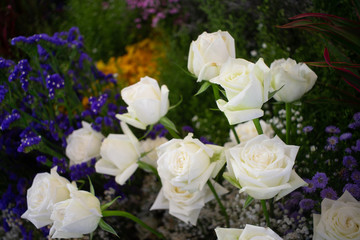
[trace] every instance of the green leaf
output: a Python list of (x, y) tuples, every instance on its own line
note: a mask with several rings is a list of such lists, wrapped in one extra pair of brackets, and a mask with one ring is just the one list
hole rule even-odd
[(198, 91), (194, 96), (200, 95), (202, 93), (208, 89), (211, 85), (212, 84), (208, 81), (204, 81), (204, 83), (203, 83)]
[(229, 173), (230, 172), (225, 172), (223, 175), (224, 178), (231, 184), (237, 188), (241, 189), (242, 188), (241, 186), (236, 179), (237, 178), (232, 177)]
[(176, 132), (177, 134), (178, 132), (175, 125), (171, 120), (164, 116), (164, 117), (161, 118), (159, 122), (163, 125), (164, 125), (165, 128), (170, 129)]
[(154, 174), (158, 176), (158, 173), (156, 168), (149, 164), (145, 162), (139, 160), (137, 163), (141, 169), (153, 172)]
[(121, 198), (121, 196), (118, 196), (111, 201), (101, 206), (101, 211), (104, 211), (105, 210), (113, 204), (117, 199)]
[(248, 196), (243, 207), (244, 208), (246, 208), (253, 202), (254, 198), (249, 195)]
[(95, 191), (93, 185), (89, 176), (87, 176), (89, 181), (90, 189), (90, 193), (94, 195), (95, 197)]
[(180, 96), (180, 100), (174, 105), (169, 107), (168, 111), (169, 109), (169, 111), (175, 108), (181, 104), (183, 100), (182, 96)]
[(102, 219), (101, 219), (99, 223), (99, 227), (100, 226), (102, 230), (106, 231), (115, 235), (119, 238), (120, 238), (117, 234), (115, 230), (108, 224)]
[(279, 91), (284, 87), (284, 85), (282, 86), (278, 89), (272, 92), (269, 92), (268, 95), (268, 99), (270, 99)]

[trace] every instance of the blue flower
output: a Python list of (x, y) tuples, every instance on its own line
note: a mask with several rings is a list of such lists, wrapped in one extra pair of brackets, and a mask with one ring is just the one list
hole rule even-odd
[(360, 189), (359, 185), (355, 184), (351, 184), (349, 183), (345, 185), (343, 189), (343, 192), (348, 191), (354, 198), (359, 199), (360, 197)]
[(343, 165), (350, 170), (351, 170), (358, 165), (357, 161), (353, 156), (349, 155), (350, 156), (344, 156), (343, 159)]
[(313, 209), (315, 204), (314, 200), (310, 199), (302, 199), (299, 204), (299, 205), (303, 210), (307, 211)]
[(346, 133), (342, 133), (344, 134), (340, 135), (339, 139), (342, 141), (344, 141), (350, 139), (352, 136), (352, 134), (348, 132)]
[(356, 184), (360, 185), (360, 171), (358, 170), (356, 170), (351, 174), (351, 178), (355, 183)]
[(305, 133), (308, 133), (312, 131), (313, 129), (313, 127), (311, 126), (305, 126), (302, 131)]
[(327, 141), (328, 144), (325, 146), (325, 150), (334, 150), (332, 151), (336, 150), (336, 146), (338, 142), (338, 137), (334, 136), (332, 136), (328, 138)]
[(328, 187), (324, 189), (320, 192), (320, 195), (323, 199), (326, 198), (334, 200), (338, 199), (337, 198), (337, 193), (330, 187)]
[(315, 185), (313, 181), (309, 179), (304, 179), (304, 181), (309, 185), (304, 187), (303, 186), (303, 190), (307, 193), (312, 193), (316, 191), (316, 189)]
[(328, 179), (325, 173), (319, 172), (317, 172), (312, 179), (313, 182), (315, 187), (317, 188), (321, 188), (321, 189), (325, 188), (328, 182)]
[(327, 126), (325, 129), (326, 132), (329, 133), (337, 134), (340, 133), (340, 129), (338, 127), (331, 125), (332, 126)]

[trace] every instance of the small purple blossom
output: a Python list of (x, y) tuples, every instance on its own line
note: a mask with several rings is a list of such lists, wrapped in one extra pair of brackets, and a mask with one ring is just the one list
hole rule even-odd
[(321, 189), (325, 188), (328, 182), (328, 178), (325, 173), (319, 172), (317, 172), (312, 179), (313, 182), (316, 188), (321, 188)]
[(353, 116), (353, 120), (354, 118), (355, 122), (360, 122), (360, 112), (355, 113)]
[(91, 105), (91, 110), (94, 114), (98, 114), (101, 110), (101, 109), (106, 102), (109, 94), (105, 93), (101, 95), (100, 94), (99, 98), (94, 97), (90, 97), (89, 99), (90, 107)]
[(332, 136), (328, 138), (327, 141), (328, 144), (325, 146), (325, 150), (334, 150), (332, 151), (336, 150), (336, 146), (338, 142), (338, 137), (334, 136)]
[(350, 156), (344, 156), (343, 159), (343, 164), (346, 168), (350, 169), (350, 170), (354, 168), (358, 165), (357, 161), (353, 156), (349, 155)]
[(49, 92), (49, 95), (50, 99), (54, 99), (55, 95), (55, 89), (59, 89), (64, 88), (65, 84), (65, 82), (63, 78), (58, 74), (51, 74), (53, 75), (48, 75), (46, 78), (46, 86)]
[(36, 161), (41, 164), (45, 164), (47, 160), (47, 157), (43, 155), (40, 155), (36, 157)]
[(18, 152), (22, 152), (27, 153), (29, 151), (29, 147), (31, 147), (35, 145), (38, 145), (41, 141), (41, 136), (37, 136), (33, 137), (29, 137), (21, 139), (21, 141), (20, 145), (17, 150)]
[(10, 60), (5, 59), (1, 57), (0, 58), (0, 69), (7, 68), (8, 68), (14, 64), (14, 62)]
[(313, 209), (315, 204), (314, 200), (310, 199), (305, 198), (307, 199), (303, 199), (299, 202), (299, 206), (305, 211), (307, 211)]
[(70, 166), (70, 176), (71, 180), (75, 181), (85, 177), (94, 173), (95, 173), (95, 168), (94, 168), (96, 161), (96, 159), (94, 158), (89, 161), (74, 165)]
[(303, 190), (307, 193), (312, 193), (316, 191), (316, 188), (314, 184), (313, 180), (308, 179), (304, 179), (304, 181), (309, 185), (304, 187), (303, 186)]
[(356, 152), (359, 152), (360, 150), (360, 139), (359, 139), (355, 142), (357, 143), (353, 146), (351, 146), (351, 149)]
[(305, 133), (308, 133), (312, 131), (313, 129), (313, 127), (311, 126), (305, 126), (302, 131)]
[(11, 123), (12, 123), (17, 120), (20, 119), (20, 115), (18, 111), (14, 109), (13, 111), (12, 109), (12, 113), (7, 115), (3, 120), (0, 127), (1, 127), (1, 130), (5, 130), (9, 128)]
[(187, 133), (190, 132), (192, 132), (193, 134), (194, 131), (192, 127), (190, 126), (184, 126), (183, 125), (182, 130)]
[(326, 198), (334, 200), (338, 199), (337, 198), (337, 193), (335, 192), (333, 188), (329, 187), (328, 187), (324, 189), (320, 192), (320, 197), (321, 195), (322, 199)]
[(352, 134), (348, 132), (346, 133), (342, 133), (344, 134), (340, 135), (339, 139), (342, 141), (344, 141), (349, 140), (352, 136)]
[(340, 133), (340, 129), (338, 127), (331, 125), (332, 126), (328, 126), (325, 128), (325, 132), (329, 133), (336, 134)]
[(4, 85), (0, 85), (0, 104), (5, 98), (6, 94), (8, 91), (7, 85), (5, 83)]
[(359, 199), (360, 197), (360, 189), (359, 185), (355, 184), (351, 184), (349, 183), (345, 185), (343, 189), (343, 192), (348, 191), (354, 198)]
[(359, 170), (355, 170), (351, 175), (351, 179), (356, 183), (354, 184), (360, 185), (360, 172)]

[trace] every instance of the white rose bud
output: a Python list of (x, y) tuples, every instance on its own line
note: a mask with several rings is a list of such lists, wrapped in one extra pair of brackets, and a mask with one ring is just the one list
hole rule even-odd
[(96, 229), (101, 218), (102, 217), (99, 200), (93, 195), (89, 192), (76, 190), (78, 189), (69, 183), (68, 186), (71, 198), (55, 204), (51, 217), (53, 224), (50, 230), (50, 234), (51, 238), (79, 238), (83, 237), (83, 234), (87, 234), (92, 232)]
[[(163, 209), (169, 209), (169, 213), (174, 216), (186, 223), (190, 223), (195, 226), (199, 215), (199, 214), (205, 203), (215, 198), (209, 187), (205, 186), (201, 191), (190, 192), (174, 186), (168, 182), (162, 180), (163, 186), (150, 210)], [(219, 196), (227, 193), (227, 190), (220, 185), (213, 181), (213, 185), (215, 190)]]
[(246, 224), (245, 228), (243, 229), (227, 228), (216, 228), (215, 230), (218, 240), (281, 240), (283, 239), (271, 229), (267, 227), (262, 227)]
[(221, 147), (209, 144), (204, 144), (197, 139), (192, 138), (193, 134), (189, 132), (188, 136), (183, 139), (173, 139), (157, 148), (157, 152), (159, 157), (157, 170), (161, 178), (171, 183), (173, 186), (181, 188), (184, 190), (193, 191), (201, 190), (204, 186), (210, 177), (215, 177), (225, 163), (225, 159), (223, 156), (223, 148)]
[(211, 79), (219, 74), (219, 70), (222, 64), (230, 57), (235, 58), (235, 45), (233, 37), (227, 32), (222, 31), (218, 31), (213, 33), (209, 33), (205, 32), (198, 36), (197, 40), (192, 42), (190, 46), (189, 54), (188, 59), (188, 69), (191, 73), (195, 74), (198, 78), (198, 82)]
[(240, 192), (246, 192), (252, 197), (256, 199), (269, 199), (276, 196), (276, 201), (289, 193), (302, 186), (306, 185), (306, 182), (301, 179), (295, 172), (293, 168), (299, 147), (291, 145), (287, 145), (278, 137), (270, 138), (263, 134), (252, 139), (235, 146), (226, 151), (228, 174), (232, 177), (236, 179), (241, 187)]
[(110, 134), (102, 143), (100, 152), (101, 158), (100, 160), (96, 162), (95, 167), (96, 172), (113, 176), (115, 176), (115, 180), (118, 184), (123, 185), (131, 176), (135, 172), (138, 167), (137, 161), (140, 157), (140, 146), (138, 141), (129, 128), (124, 122), (121, 122), (121, 126), (124, 134)]
[(142, 161), (154, 167), (155, 168), (157, 168), (157, 164), (158, 156), (156, 150), (156, 148), (165, 143), (169, 140), (164, 137), (158, 137), (158, 136), (154, 139), (148, 138), (144, 140), (140, 141), (140, 145), (141, 151), (142, 153), (146, 153), (146, 155), (141, 158), (141, 162)]
[(57, 172), (56, 173), (56, 167), (51, 169), (51, 173), (40, 173), (36, 175), (33, 181), (32, 186), (28, 189), (27, 194), (27, 205), (28, 209), (21, 217), (26, 219), (32, 222), (36, 227), (36, 228), (40, 228), (49, 224), (52, 223), (50, 217), (54, 204), (61, 201), (68, 199), (70, 195), (67, 185), (69, 181), (63, 177), (59, 176)]
[(231, 125), (236, 124), (258, 118), (264, 115), (262, 108), (263, 103), (268, 100), (268, 96), (270, 80), (269, 69), (261, 58), (254, 64), (243, 59), (236, 59), (230, 58), (221, 67), (219, 76), (210, 80), (210, 82), (218, 84), (225, 90), (228, 102), (221, 99), (217, 100), (217, 105), (220, 110), (225, 113), (225, 115)]
[(290, 58), (286, 59), (275, 60), (270, 66), (271, 78), (271, 87), (273, 91), (282, 88), (273, 97), (278, 101), (282, 101), (288, 103), (295, 101), (299, 99), (307, 92), (312, 89), (317, 79), (317, 75), (304, 63), (296, 63), (296, 61)]
[[(239, 138), (240, 142), (244, 142), (249, 140), (259, 135), (254, 124), (252, 120), (247, 122), (242, 124), (238, 124), (235, 128), (235, 130)], [(271, 126), (271, 125), (267, 123), (263, 120), (260, 120), (260, 124), (265, 135), (266, 135), (271, 138), (274, 136), (274, 131)], [(234, 133), (230, 129), (230, 138), (233, 143), (237, 143)]]
[(328, 239), (341, 240), (360, 239), (360, 202), (355, 199), (347, 190), (337, 201), (325, 198), (321, 204), (321, 215), (317, 214), (313, 214), (314, 222), (314, 233), (313, 240), (326, 240)]
[(128, 106), (127, 109), (128, 113), (122, 114), (117, 114), (116, 117), (121, 120), (137, 128), (142, 129), (146, 129), (147, 124), (148, 125), (157, 123), (161, 117), (165, 116), (168, 110), (169, 106), (169, 102), (168, 97), (169, 91), (166, 85), (162, 85), (160, 90), (158, 83), (155, 79), (148, 77), (143, 77), (139, 82), (127, 87), (121, 90), (121, 94), (122, 98)]
[(70, 159), (70, 165), (79, 164), (90, 160), (90, 159), (98, 157), (100, 150), (101, 142), (104, 137), (102, 134), (94, 130), (89, 123), (83, 121), (82, 124), (83, 127), (74, 131), (70, 134), (66, 140), (67, 142), (66, 152), (66, 156)]

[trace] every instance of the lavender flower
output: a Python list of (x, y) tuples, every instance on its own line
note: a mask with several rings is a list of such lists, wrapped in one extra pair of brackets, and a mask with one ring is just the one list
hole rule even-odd
[(14, 109), (13, 111), (12, 109), (12, 113), (7, 115), (2, 122), (0, 128), (1, 126), (1, 130), (5, 130), (9, 128), (11, 123), (12, 123), (17, 120), (20, 119), (20, 115), (18, 111)]
[[(81, 163), (81, 164), (72, 165), (70, 168), (70, 176), (71, 180), (75, 181), (83, 178), (96, 172), (94, 167), (96, 162), (96, 159), (94, 158), (90, 160), (91, 161)], [(88, 164), (89, 163), (91, 164)]]
[(53, 75), (48, 75), (46, 78), (46, 86), (49, 92), (49, 95), (50, 99), (54, 99), (55, 95), (55, 89), (59, 89), (64, 88), (65, 84), (65, 82), (63, 78), (58, 74), (51, 74)]
[(182, 129), (185, 133), (192, 132), (194, 132), (193, 128), (190, 126), (183, 126)]
[(41, 164), (45, 164), (47, 160), (47, 157), (43, 155), (40, 155), (36, 157), (36, 161)]
[(328, 182), (328, 179), (325, 173), (319, 172), (317, 172), (312, 179), (313, 182), (315, 187), (317, 188), (321, 188), (321, 189), (325, 188)]
[(5, 83), (4, 85), (0, 85), (0, 103), (4, 100), (7, 92), (8, 92), (7, 86)]
[(1, 57), (0, 58), (0, 69), (8, 68), (14, 64), (14, 62), (10, 60), (7, 60)]
[(338, 199), (337, 198), (337, 194), (334, 190), (333, 188), (329, 187), (328, 187), (324, 189), (320, 192), (320, 195), (323, 199), (326, 198), (334, 200)]
[(355, 113), (353, 116), (353, 120), (354, 118), (355, 122), (360, 122), (360, 112)]
[(309, 185), (305, 187), (303, 187), (303, 190), (307, 193), (312, 193), (316, 191), (316, 188), (314, 183), (313, 180), (308, 179), (304, 179), (304, 181)]
[(349, 155), (350, 156), (344, 156), (343, 159), (343, 165), (350, 170), (351, 170), (358, 165), (357, 161), (353, 156)]
[(360, 185), (360, 172), (359, 170), (355, 170), (351, 175), (351, 179), (356, 183), (354, 184)]
[(22, 152), (26, 153), (30, 151), (31, 151), (31, 147), (37, 145), (41, 142), (41, 136), (35, 136), (37, 137), (33, 137), (25, 138), (21, 139), (21, 143), (17, 150), (18, 152)]
[(308, 133), (312, 131), (313, 129), (313, 127), (311, 126), (305, 126), (303, 129), (303, 131), (304, 133)]
[(343, 189), (343, 192), (348, 191), (354, 198), (359, 199), (360, 197), (360, 189), (359, 185), (355, 184), (351, 184), (349, 183), (345, 185)]
[(106, 102), (108, 97), (108, 94), (104, 93), (105, 94), (100, 95), (98, 99), (95, 97), (91, 97), (89, 98), (89, 102), (91, 106), (91, 110), (94, 114), (98, 114), (101, 110), (101, 109)]
[(355, 142), (357, 143), (353, 146), (351, 146), (351, 149), (356, 152), (359, 152), (360, 150), (360, 139), (359, 139)]
[(352, 136), (352, 134), (348, 132), (346, 133), (342, 133), (344, 134), (340, 135), (339, 139), (342, 141), (349, 140)]
[(340, 129), (338, 127), (334, 126), (330, 125), (332, 126), (328, 126), (325, 128), (325, 132), (329, 133), (336, 134), (340, 133)]
[(334, 136), (332, 136), (328, 138), (327, 141), (328, 144), (325, 146), (325, 150), (334, 150), (332, 151), (336, 150), (336, 146), (338, 142), (338, 137)]
[(314, 200), (310, 199), (302, 199), (299, 204), (300, 207), (305, 211), (307, 211), (313, 209), (315, 204)]

